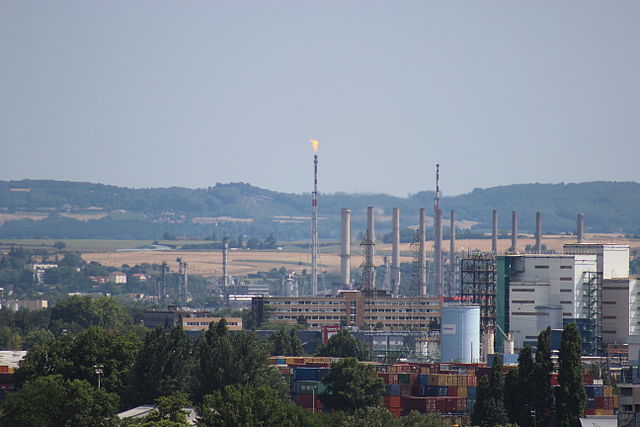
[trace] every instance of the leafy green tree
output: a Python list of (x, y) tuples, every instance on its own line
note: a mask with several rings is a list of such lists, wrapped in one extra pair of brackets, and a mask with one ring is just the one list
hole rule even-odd
[(66, 244), (62, 241), (56, 241), (53, 245), (54, 248), (60, 250), (64, 249), (66, 248)]
[(533, 376), (531, 392), (532, 396), (532, 404), (536, 417), (536, 425), (547, 425), (553, 416), (553, 392), (551, 386), (551, 377), (554, 367), (551, 357), (552, 353), (551, 344), (551, 329), (548, 327), (538, 335), (536, 355), (535, 358), (535, 371)]
[(197, 407), (199, 417), (197, 425), (208, 427), (262, 426), (266, 427), (273, 426), (293, 427), (302, 426), (321, 426), (322, 415), (310, 413), (304, 409), (283, 400), (276, 391), (264, 385), (255, 388), (247, 385), (229, 385), (204, 397), (202, 404)]
[(102, 389), (97, 389), (84, 380), (66, 380), (60, 375), (51, 375), (37, 378), (24, 384), (19, 390), (6, 396), (0, 407), (0, 424), (8, 426), (35, 427), (49, 426), (53, 427), (62, 426), (117, 426), (117, 419), (115, 415), (117, 407), (117, 396)]
[(26, 351), (30, 349), (37, 345), (45, 345), (52, 341), (54, 338), (53, 334), (48, 330), (40, 328), (35, 328), (30, 331), (25, 337), (23, 341), (23, 347)]
[(522, 391), (519, 386), (518, 370), (511, 369), (507, 371), (505, 378), (505, 389), (504, 404), (507, 415), (510, 421), (513, 422), (519, 418), (521, 411), (521, 402), (523, 395)]
[(298, 356), (303, 355), (302, 342), (295, 333), (295, 329), (291, 329), (288, 333), (285, 327), (281, 327), (276, 332), (269, 336), (269, 340), (272, 345), (272, 350), (271, 354), (275, 356), (277, 355), (292, 356)]
[(268, 364), (269, 350), (268, 344), (259, 341), (253, 332), (243, 331), (231, 335), (228, 330), (226, 321), (223, 317), (218, 323), (212, 323), (207, 331), (198, 340), (196, 344), (196, 359), (194, 375), (194, 396), (197, 402), (205, 395), (221, 389), (227, 385), (249, 385), (253, 386), (268, 385), (285, 393), (284, 383), (273, 368)]
[(58, 335), (64, 330), (68, 332), (76, 333), (91, 326), (97, 326), (107, 329), (117, 329), (122, 328), (128, 318), (122, 307), (109, 297), (102, 297), (74, 296), (56, 304), (52, 310), (50, 324), (50, 330)]
[(53, 374), (60, 374), (67, 379), (83, 379), (92, 384), (97, 385), (96, 366), (102, 366), (101, 385), (106, 391), (122, 394), (140, 344), (136, 336), (126, 336), (114, 331), (106, 331), (97, 327), (93, 327), (77, 335), (65, 335), (58, 338), (45, 345), (33, 347), (27, 354), (16, 371), (16, 378), (19, 385), (38, 377)]
[(531, 413), (533, 406), (533, 391), (535, 368), (532, 356), (531, 346), (527, 346), (521, 350), (518, 358), (517, 383), (517, 388), (510, 391), (514, 392), (517, 400), (516, 407), (512, 409), (510, 415), (516, 415), (510, 420), (522, 427), (527, 427), (533, 424), (533, 420)]
[(147, 333), (132, 370), (128, 402), (133, 405), (151, 402), (160, 396), (188, 390), (191, 371), (193, 367), (193, 359), (191, 351), (191, 345), (180, 325), (176, 327), (168, 334), (160, 327)]
[(378, 405), (380, 404), (382, 394), (385, 388), (384, 381), (380, 378), (376, 376), (374, 369), (370, 366), (359, 363), (355, 358), (347, 358), (332, 364), (329, 373), (324, 377), (322, 381), (326, 386), (326, 392), (320, 395), (320, 399), (325, 407), (331, 410), (340, 410), (352, 412), (359, 408)]
[(580, 426), (580, 422), (579, 418), (583, 415), (586, 399), (586, 395), (583, 384), (583, 373), (581, 363), (581, 354), (582, 344), (578, 329), (574, 323), (570, 323), (565, 326), (561, 340), (561, 345), (559, 355), (559, 386), (557, 390), (556, 409), (556, 425), (563, 427), (569, 427)]
[(320, 347), (317, 352), (318, 356), (329, 357), (348, 357), (355, 358), (359, 360), (368, 360), (370, 357), (370, 353), (366, 345), (352, 336), (346, 329), (342, 328), (335, 334), (329, 338), (328, 342)]
[(188, 395), (180, 392), (176, 392), (166, 396), (158, 397), (155, 401), (156, 408), (147, 416), (139, 420), (134, 419), (125, 423), (125, 425), (134, 425), (138, 427), (185, 427), (190, 425), (187, 418), (188, 411), (185, 409), (191, 406)]
[(452, 425), (451, 422), (445, 419), (439, 414), (434, 413), (428, 414), (423, 414), (417, 411), (412, 411), (407, 415), (400, 418), (400, 423), (402, 427), (449, 427)]
[(499, 425), (504, 425), (508, 423), (508, 418), (504, 406), (504, 377), (502, 359), (497, 353), (494, 357), (493, 364), (490, 374), (481, 378), (477, 390), (477, 396), (472, 415), (472, 423), (481, 427), (493, 427)]

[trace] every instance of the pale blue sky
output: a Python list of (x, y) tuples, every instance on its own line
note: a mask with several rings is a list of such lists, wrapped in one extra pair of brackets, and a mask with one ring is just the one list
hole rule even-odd
[(242, 181), (281, 192), (311, 192), (312, 152), (308, 138), (320, 140), (320, 191), (379, 192), (402, 195), (432, 188), (434, 163), (441, 162), (443, 194), (459, 194), (478, 187), (534, 182), (575, 182), (597, 180), (638, 180), (640, 145), (640, 1), (319, 1), (180, 1), (0, 0), (0, 179), (56, 179), (89, 181), (133, 187), (170, 186), (205, 187), (219, 182)]

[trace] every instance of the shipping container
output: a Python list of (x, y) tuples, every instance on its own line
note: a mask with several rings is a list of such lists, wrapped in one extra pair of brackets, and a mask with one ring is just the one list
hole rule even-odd
[(390, 396), (400, 396), (401, 394), (401, 390), (400, 385), (396, 384), (387, 384), (386, 386), (385, 395)]

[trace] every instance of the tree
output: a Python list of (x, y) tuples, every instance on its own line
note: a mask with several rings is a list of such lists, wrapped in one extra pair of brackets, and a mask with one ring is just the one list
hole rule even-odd
[[(186, 393), (177, 392), (166, 396), (159, 397), (155, 400), (156, 408), (148, 415), (141, 420), (141, 425), (150, 427), (163, 426), (171, 427), (176, 426), (189, 426), (187, 416), (188, 412), (184, 409), (192, 405)], [(131, 425), (137, 424), (134, 419)]]
[(331, 364), (331, 368), (328, 374), (323, 378), (322, 382), (326, 385), (326, 389), (325, 393), (320, 394), (320, 399), (325, 407), (331, 410), (340, 410), (352, 412), (359, 408), (378, 405), (380, 404), (382, 394), (385, 388), (384, 381), (380, 378), (376, 376), (374, 369), (370, 366), (359, 363), (355, 358), (347, 358)]
[(521, 402), (523, 394), (519, 384), (518, 371), (513, 369), (509, 369), (505, 376), (505, 389), (504, 404), (507, 415), (510, 421), (514, 423), (519, 419), (521, 412)]
[(329, 338), (328, 342), (320, 347), (317, 352), (318, 356), (331, 357), (351, 357), (360, 360), (368, 360), (370, 356), (370, 353), (365, 344), (353, 337), (347, 330), (343, 328)]
[(253, 386), (268, 385), (284, 394), (285, 390), (284, 383), (268, 362), (269, 353), (267, 344), (258, 340), (254, 333), (245, 331), (238, 332), (232, 335), (228, 331), (226, 322), (224, 318), (217, 323), (212, 322), (209, 328), (196, 344), (196, 358), (194, 377), (194, 397), (198, 402), (206, 395), (223, 388), (227, 385), (249, 385)]
[[(532, 354), (531, 346), (527, 346), (521, 350), (518, 359), (518, 366), (516, 382), (517, 386), (515, 390), (510, 390), (511, 393), (515, 393), (516, 401), (515, 408), (511, 408), (512, 410), (510, 415), (512, 415), (511, 421), (522, 427), (527, 427), (533, 424), (533, 420), (531, 414), (533, 407), (533, 399), (534, 365)], [(507, 394), (504, 395), (506, 400)]]
[(35, 328), (28, 332), (23, 341), (23, 347), (26, 351), (30, 349), (37, 345), (45, 345), (51, 342), (54, 338), (53, 334), (48, 330), (40, 328)]
[(96, 298), (85, 296), (74, 296), (56, 304), (51, 312), (50, 329), (55, 334), (60, 334), (64, 330), (71, 332), (76, 333), (91, 326), (99, 326), (106, 329), (120, 329), (128, 318), (122, 307), (109, 297), (100, 297)]
[(65, 335), (58, 338), (46, 345), (33, 347), (21, 362), (15, 374), (18, 384), (23, 384), (38, 377), (53, 374), (61, 374), (67, 379), (83, 379), (92, 384), (97, 385), (96, 366), (102, 366), (101, 385), (106, 391), (121, 394), (136, 356), (137, 351), (140, 344), (136, 336), (126, 336), (114, 331), (106, 331), (97, 327), (92, 327), (78, 335)]
[(147, 333), (142, 347), (138, 353), (132, 372), (129, 388), (129, 404), (134, 405), (151, 402), (161, 396), (178, 392), (184, 392), (188, 390), (193, 361), (190, 343), (180, 325), (176, 327), (168, 334), (159, 327)]
[(298, 356), (303, 355), (302, 342), (295, 333), (295, 329), (291, 329), (288, 333), (285, 327), (282, 327), (277, 331), (268, 337), (272, 345), (271, 355)]
[(293, 427), (300, 426), (320, 426), (322, 418), (321, 414), (313, 414), (300, 407), (284, 401), (277, 392), (267, 386), (263, 385), (256, 388), (245, 385), (229, 385), (204, 397), (202, 404), (197, 407), (198, 417), (198, 425), (208, 427), (262, 426), (266, 427), (271, 426)]
[(551, 329), (549, 326), (538, 335), (534, 372), (531, 391), (532, 396), (532, 405), (536, 415), (536, 425), (547, 425), (551, 419), (553, 414), (553, 392), (551, 386), (551, 376), (554, 367), (551, 357), (552, 353), (551, 346)]
[(556, 424), (561, 427), (569, 427), (580, 426), (579, 418), (583, 415), (586, 399), (586, 395), (583, 384), (583, 373), (581, 363), (581, 354), (582, 344), (579, 332), (576, 325), (573, 323), (565, 325), (561, 340), (561, 345), (559, 355), (559, 386), (557, 390), (556, 411)]
[(64, 249), (66, 248), (66, 244), (62, 241), (56, 241), (53, 245), (54, 248), (60, 250)]
[(34, 427), (49, 426), (117, 426), (117, 420), (115, 414), (117, 407), (117, 396), (102, 389), (97, 389), (84, 380), (66, 380), (60, 375), (51, 375), (37, 378), (24, 384), (19, 390), (6, 396), (0, 407), (0, 424), (10, 426)]
[(473, 409), (472, 418), (472, 423), (481, 427), (492, 427), (507, 424), (508, 420), (504, 406), (504, 375), (502, 371), (503, 366), (501, 357), (497, 353), (494, 357), (493, 364), (490, 374), (482, 377), (478, 385), (476, 402)]

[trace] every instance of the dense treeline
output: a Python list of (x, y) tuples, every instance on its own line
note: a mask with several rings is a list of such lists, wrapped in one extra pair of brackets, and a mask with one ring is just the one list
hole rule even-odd
[[(157, 426), (185, 426), (187, 422), (184, 407), (195, 406), (200, 426), (359, 426), (371, 425), (443, 427), (450, 425), (438, 416), (426, 416), (414, 413), (402, 419), (395, 419), (380, 405), (384, 385), (371, 368), (349, 357), (333, 365), (325, 381), (329, 394), (319, 396), (332, 413), (312, 413), (294, 405), (290, 400), (287, 387), (279, 373), (268, 364), (268, 356), (279, 352), (299, 353), (302, 345), (295, 335), (282, 328), (269, 340), (261, 340), (251, 331), (229, 332), (224, 319), (213, 324), (194, 341), (187, 338), (180, 325), (168, 331), (160, 329), (142, 331), (140, 326), (133, 326), (128, 312), (108, 298), (74, 297), (55, 306), (50, 321), (50, 339), (33, 347), (17, 368), (18, 390), (7, 395), (0, 405), (0, 425), (41, 426), (125, 426), (134, 425)], [(156, 402), (156, 410), (146, 417), (119, 421), (116, 412), (134, 406)], [(341, 338), (332, 337), (329, 346), (347, 357), (355, 339), (343, 331)], [(75, 325), (79, 330), (59, 328)]]
[[(6, 221), (0, 228), (0, 238), (31, 238), (38, 236), (63, 238), (159, 239), (166, 232), (180, 237), (203, 238), (214, 232), (219, 236), (243, 234), (264, 239), (272, 231), (281, 242), (308, 238), (309, 220), (284, 221), (274, 220), (274, 216), (309, 216), (309, 196), (276, 192), (241, 183), (221, 184), (205, 189), (167, 188), (133, 189), (97, 184), (70, 182), (26, 180), (0, 182), (0, 205), (8, 212), (39, 212), (53, 215), (44, 221), (22, 220)], [(446, 218), (450, 209), (456, 209), (458, 218), (478, 222), (470, 236), (489, 230), (492, 210), (496, 208), (504, 225), (513, 210), (519, 211), (521, 232), (533, 232), (535, 211), (543, 212), (545, 232), (574, 232), (576, 213), (583, 212), (586, 218), (586, 231), (640, 233), (640, 184), (631, 182), (591, 182), (576, 184), (522, 184), (475, 190), (467, 194), (442, 198), (440, 204)], [(416, 226), (419, 208), (432, 206), (434, 192), (424, 191), (405, 198), (379, 194), (322, 194), (320, 206), (321, 223), (320, 238), (336, 240), (339, 236), (340, 208), (352, 208), (352, 223), (355, 236), (366, 227), (366, 206), (374, 206), (383, 211), (387, 225), (393, 206), (402, 210), (401, 223), (402, 228)], [(84, 222), (55, 215), (67, 212), (104, 212), (108, 217)], [(192, 222), (195, 217), (221, 217), (253, 218), (253, 222), (219, 221), (211, 224)], [(10, 191), (28, 187), (30, 191)]]
[(550, 327), (539, 333), (535, 358), (532, 357), (532, 350), (529, 346), (522, 349), (519, 355), (517, 369), (510, 369), (505, 372), (500, 355), (495, 356), (490, 374), (482, 377), (478, 384), (476, 401), (471, 419), (472, 424), (482, 427), (491, 427), (510, 424), (525, 427), (556, 425), (562, 427), (575, 427), (581, 425), (580, 420), (584, 412), (586, 397), (583, 382), (583, 372), (581, 362), (581, 340), (576, 324), (567, 324), (562, 334), (558, 373), (559, 387), (551, 388), (551, 376), (553, 369), (550, 335)]

